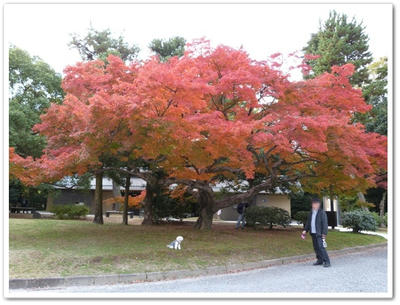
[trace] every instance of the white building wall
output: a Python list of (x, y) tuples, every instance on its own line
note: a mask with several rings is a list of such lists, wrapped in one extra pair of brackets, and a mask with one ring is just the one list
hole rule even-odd
[[(331, 211), (331, 201), (329, 197), (325, 196), (323, 198), (323, 206), (325, 211)], [(333, 201), (333, 211), (338, 211), (338, 202), (337, 198), (334, 198)]]
[[(333, 211), (336, 212), (336, 217), (338, 226), (340, 223), (341, 225), (340, 219), (340, 215), (339, 202), (337, 198), (334, 198), (333, 201)], [(323, 206), (324, 210), (328, 212), (331, 211), (331, 201), (329, 197), (328, 196), (324, 196), (323, 199)]]

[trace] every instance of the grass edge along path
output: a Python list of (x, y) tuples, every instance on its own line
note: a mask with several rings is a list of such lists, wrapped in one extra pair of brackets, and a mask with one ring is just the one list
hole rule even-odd
[[(290, 264), (314, 260), (315, 256), (312, 254), (288, 257), (234, 265), (213, 266), (197, 270), (175, 270), (160, 272), (150, 272), (130, 274), (113, 274), (85, 276), (76, 276), (52, 278), (16, 279), (9, 280), (9, 289), (32, 289), (57, 287), (80, 286), (103, 285), (128, 284), (142, 282), (146, 282), (192, 278), (202, 276), (224, 274), (247, 271), (275, 266)], [(387, 249), (387, 243), (381, 243), (362, 246), (358, 246), (350, 248), (346, 248), (339, 250), (334, 250), (330, 252), (331, 258), (343, 255), (360, 255), (360, 252), (373, 251), (379, 249)]]

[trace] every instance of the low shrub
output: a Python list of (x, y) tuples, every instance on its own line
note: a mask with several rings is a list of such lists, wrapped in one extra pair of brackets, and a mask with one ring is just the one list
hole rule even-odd
[(271, 224), (280, 225), (284, 227), (288, 226), (290, 224), (291, 220), (289, 213), (286, 210), (274, 207), (273, 210), (273, 216), (272, 218), (273, 220)]
[(377, 224), (375, 219), (373, 213), (363, 210), (356, 210), (352, 211), (343, 213), (342, 220), (342, 226), (352, 228), (353, 232), (355, 233), (359, 232), (363, 230), (375, 231), (376, 229)]
[(307, 221), (308, 215), (309, 215), (309, 211), (300, 211), (296, 213), (293, 217), (293, 219), (297, 221), (303, 225), (303, 227), (304, 227)]
[(375, 212), (372, 212), (373, 217), (374, 216), (376, 223), (376, 225), (379, 227), (383, 227), (381, 226), (387, 227), (387, 214), (383, 215), (385, 216), (380, 216), (379, 213)]
[(82, 205), (69, 204), (67, 205), (58, 205), (53, 207), (52, 211), (56, 216), (59, 219), (78, 219), (84, 216), (85, 216), (89, 213), (89, 209), (86, 206)]
[(262, 209), (262, 207), (256, 206), (250, 206), (245, 210), (246, 224), (248, 226), (253, 227), (258, 223), (259, 223), (263, 222), (264, 214), (263, 216), (264, 212)]
[(291, 220), (289, 214), (286, 210), (274, 207), (268, 207), (252, 206), (247, 208), (245, 213), (247, 226), (254, 227), (258, 225), (263, 226), (267, 226), (271, 229), (275, 225), (280, 225), (284, 227), (290, 224)]

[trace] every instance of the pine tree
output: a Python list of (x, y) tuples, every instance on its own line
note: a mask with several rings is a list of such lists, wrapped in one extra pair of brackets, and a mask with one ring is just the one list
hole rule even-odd
[(350, 19), (344, 14), (340, 14), (333, 10), (326, 21), (320, 25), (319, 31), (313, 34), (307, 45), (303, 50), (306, 54), (318, 55), (321, 57), (307, 62), (312, 68), (312, 72), (307, 78), (312, 78), (325, 72), (331, 72), (331, 67), (335, 65), (343, 65), (347, 63), (352, 63), (355, 67), (355, 72), (351, 79), (351, 83), (356, 86), (361, 87), (369, 81), (368, 65), (372, 63), (372, 55), (369, 51), (369, 40), (368, 36), (365, 32), (365, 26), (360, 22), (359, 24), (355, 18)]
[(90, 27), (86, 35), (82, 37), (75, 33), (72, 35), (72, 39), (69, 44), (70, 47), (77, 49), (82, 59), (86, 61), (100, 59), (104, 61), (106, 60), (107, 56), (111, 54), (119, 57), (125, 61), (131, 61), (135, 59), (140, 50), (138, 46), (133, 44), (129, 45), (122, 36), (114, 37), (113, 38), (112, 33), (109, 29), (101, 30), (97, 30), (92, 27)]
[[(385, 135), (387, 134), (387, 59), (383, 58), (374, 63), (371, 52), (369, 52), (369, 40), (368, 36), (365, 32), (365, 26), (353, 17), (350, 21), (345, 14), (340, 14), (335, 11), (331, 11), (329, 17), (320, 27), (319, 31), (312, 36), (306, 47), (302, 50), (307, 54), (317, 55), (320, 57), (306, 61), (312, 68), (312, 72), (305, 78), (313, 78), (325, 72), (331, 72), (331, 67), (335, 65), (344, 65), (348, 63), (354, 64), (355, 72), (350, 79), (351, 85), (363, 89), (363, 97), (368, 104), (372, 105), (371, 111), (364, 113), (355, 113), (352, 120), (364, 124), (367, 132), (374, 132)], [(357, 195), (364, 197), (361, 192)]]
[(387, 88), (388, 82), (387, 77), (388, 73), (387, 58), (383, 57), (373, 63), (369, 67), (370, 79), (371, 79), (370, 83), (363, 88), (363, 94), (367, 103), (373, 106), (372, 110), (365, 115), (363, 122), (368, 132), (374, 132), (385, 135), (387, 134), (387, 109), (388, 105), (387, 96)]
[(184, 54), (186, 41), (183, 37), (176, 36), (178, 37), (174, 37), (167, 40), (160, 39), (156, 39), (152, 40), (149, 46), (150, 49), (157, 55), (158, 55), (161, 61), (166, 61), (170, 58), (176, 56), (180, 57)]

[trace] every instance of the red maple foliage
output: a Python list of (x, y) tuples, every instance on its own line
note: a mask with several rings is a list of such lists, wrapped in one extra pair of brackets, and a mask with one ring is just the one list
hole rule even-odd
[[(82, 63), (66, 69), (63, 87), (67, 94), (63, 104), (53, 105), (41, 118), (42, 122), (34, 129), (47, 137), (48, 145), (43, 156), (39, 160), (27, 159), (11, 154), (11, 172), (24, 182), (34, 184), (44, 181), (56, 181), (66, 175), (83, 173), (93, 169), (116, 169), (145, 179), (148, 185), (145, 202), (151, 200), (151, 187), (162, 185), (179, 184), (198, 194), (200, 209), (199, 228), (210, 228), (213, 213), (219, 209), (250, 199), (258, 192), (297, 183), (314, 192), (320, 192), (333, 187), (336, 193), (362, 191), (374, 185), (376, 176), (386, 170), (386, 137), (366, 132), (363, 125), (351, 122), (355, 112), (367, 112), (371, 107), (365, 103), (360, 90), (352, 87), (348, 80), (355, 68), (351, 65), (333, 67), (331, 72), (306, 81), (292, 81), (276, 66), (267, 61), (254, 61), (244, 50), (221, 46), (212, 49), (207, 41), (202, 40), (191, 43), (183, 57), (161, 62), (155, 57), (143, 62), (127, 66), (117, 57), (109, 56), (107, 66), (101, 61)], [(246, 180), (250, 182), (245, 192), (220, 199), (215, 198), (212, 187), (229, 180), (239, 184)], [(148, 164), (146, 170), (134, 166), (131, 160), (142, 160)], [(163, 175), (155, 181), (154, 173), (162, 171)], [(259, 183), (254, 184), (254, 176), (263, 177)]]

